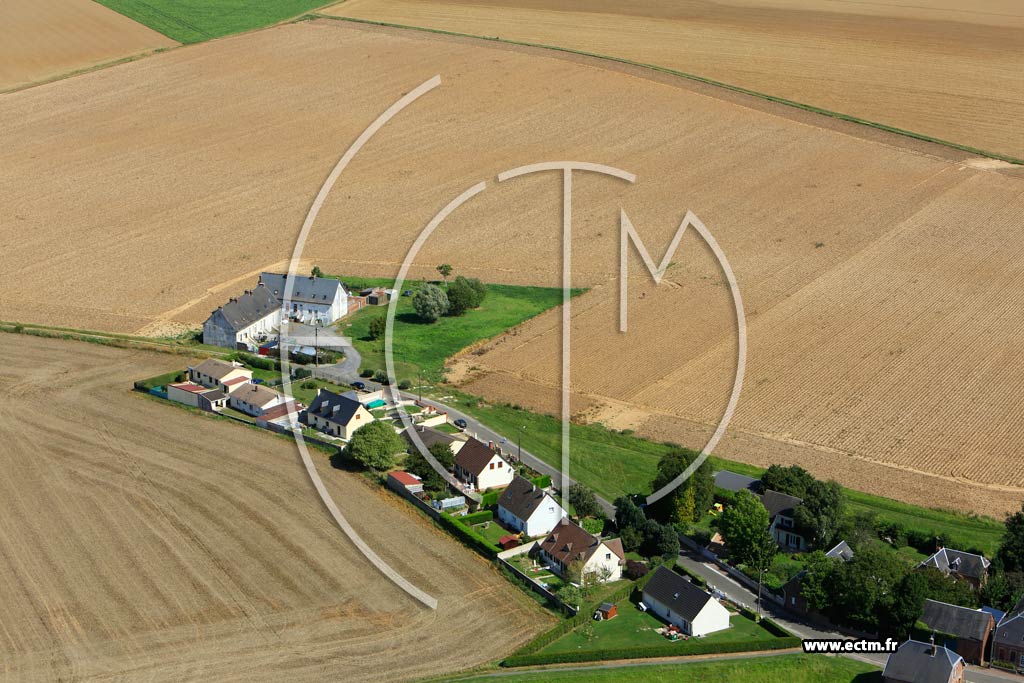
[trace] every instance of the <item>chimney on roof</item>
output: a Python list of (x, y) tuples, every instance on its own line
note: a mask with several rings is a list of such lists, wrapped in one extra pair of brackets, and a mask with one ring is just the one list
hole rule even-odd
[(937, 647), (935, 641), (934, 632), (930, 638), (930, 656), (933, 657), (937, 654)]

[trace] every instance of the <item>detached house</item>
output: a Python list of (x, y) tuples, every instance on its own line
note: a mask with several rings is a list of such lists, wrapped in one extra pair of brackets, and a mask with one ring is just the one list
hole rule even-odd
[(882, 674), (882, 683), (963, 683), (965, 663), (963, 658), (944, 647), (938, 646), (933, 641), (929, 643), (909, 640), (900, 645), (897, 651), (890, 655)]
[(563, 508), (545, 491), (523, 477), (516, 476), (498, 499), (498, 518), (508, 528), (525, 533), (529, 538), (550, 533), (555, 526), (566, 514)]
[(271, 409), (277, 406), (287, 403), (288, 399), (285, 395), (259, 384), (248, 383), (234, 389), (229, 395), (229, 404), (231, 408), (255, 417), (261, 417)]
[(209, 388), (193, 382), (167, 384), (167, 395), (168, 399), (210, 412), (218, 412), (226, 405), (228, 397), (220, 388)]
[(951, 576), (956, 579), (967, 581), (976, 589), (984, 586), (987, 580), (990, 563), (984, 556), (947, 548), (940, 548), (936, 553), (922, 562), (919, 567), (936, 569), (946, 576)]
[(792, 552), (805, 551), (808, 546), (803, 536), (795, 530), (794, 514), (795, 508), (802, 504), (802, 499), (775, 491), (768, 490), (758, 497), (768, 512), (770, 520), (770, 531), (775, 541), (782, 549)]
[(357, 429), (375, 420), (373, 416), (360, 402), (346, 396), (321, 388), (308, 408), (304, 411), (300, 417), (301, 422), (329, 435), (338, 437), (345, 440), (349, 440)]
[(571, 566), (578, 563), (581, 577), (589, 576), (599, 581), (614, 581), (621, 578), (622, 567), (625, 563), (625, 555), (620, 539), (612, 539), (605, 541), (589, 533), (564, 516), (539, 545), (539, 557), (542, 562), (550, 564), (553, 571), (564, 577)]
[(989, 612), (953, 605), (926, 598), (920, 621), (928, 628), (941, 634), (952, 636), (944, 645), (964, 658), (965, 662), (984, 665), (988, 653), (990, 637), (995, 625), (993, 616)]
[(653, 614), (678, 627), (686, 634), (698, 637), (726, 629), (730, 627), (730, 616), (728, 610), (723, 606), (712, 595), (695, 585), (691, 581), (666, 567), (660, 566), (645, 586), (642, 599), (644, 604)]
[(1015, 606), (1000, 619), (994, 630), (991, 656), (993, 660), (1011, 663), (1019, 670), (1024, 668), (1024, 597)]
[(203, 325), (203, 343), (234, 349), (257, 350), (260, 343), (266, 340), (279, 329), (281, 322), (281, 302), (264, 286), (260, 285), (254, 290), (247, 291), (240, 297), (230, 299), (228, 303), (212, 312)]
[(290, 302), (284, 303), (288, 274), (269, 273), (265, 272), (260, 275), (259, 283), (272, 293), (281, 303), (283, 316), (306, 324), (317, 325), (328, 325), (348, 314), (348, 294), (341, 282), (335, 279), (310, 276), (297, 276), (293, 278), (291, 297)]
[(199, 364), (188, 368), (188, 376), (190, 381), (208, 388), (216, 388), (228, 394), (241, 384), (251, 382), (253, 373), (239, 363), (229, 362), (210, 358)]
[(454, 467), (454, 473), (457, 478), (481, 491), (497, 488), (502, 488), (510, 484), (514, 476), (514, 468), (506, 461), (491, 447), (474, 438), (470, 438), (458, 451), (455, 456)]

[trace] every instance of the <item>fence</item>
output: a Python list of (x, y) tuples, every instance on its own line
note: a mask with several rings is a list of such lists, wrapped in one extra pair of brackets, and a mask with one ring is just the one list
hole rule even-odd
[(527, 553), (536, 546), (537, 541), (531, 541), (530, 543), (499, 553), (497, 559), (501, 566), (510, 573), (523, 582), (534, 592), (543, 597), (566, 612), (571, 617), (579, 613), (577, 608), (566, 604), (553, 593), (545, 588), (507, 561), (506, 559)]

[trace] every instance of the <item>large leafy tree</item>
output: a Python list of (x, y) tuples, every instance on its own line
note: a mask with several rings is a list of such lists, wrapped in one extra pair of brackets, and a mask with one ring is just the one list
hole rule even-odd
[[(655, 504), (654, 513), (662, 520), (671, 523), (684, 523), (700, 521), (714, 503), (714, 480), (711, 465), (706, 460), (692, 474), (689, 478), (673, 491)], [(685, 449), (677, 449), (667, 453), (659, 460), (657, 473), (651, 487), (656, 491), (672, 481), (689, 468), (700, 455), (696, 452)]]
[(808, 488), (815, 480), (809, 472), (797, 465), (789, 466), (784, 466), (773, 464), (765, 472), (760, 479), (763, 489), (772, 490), (798, 497), (804, 498)]
[(801, 593), (811, 609), (826, 614), (831, 604), (831, 591), (830, 587), (833, 581), (833, 576), (837, 569), (839, 564), (838, 560), (828, 557), (821, 551), (815, 551), (804, 556), (804, 566), (805, 572), (801, 580)]
[(396, 462), (396, 456), (405, 449), (405, 443), (388, 423), (375, 421), (359, 428), (353, 435), (345, 450), (346, 455), (352, 460), (371, 470), (384, 471), (394, 466)]
[[(421, 479), (426, 489), (435, 493), (445, 493), (448, 489), (448, 483), (441, 474), (437, 472), (415, 447), (411, 447), (409, 456), (406, 461), (406, 469)], [(448, 443), (437, 442), (431, 445), (428, 450), (443, 466), (449, 469), (453, 466), (454, 456)]]
[(907, 638), (922, 612), (924, 601), (928, 595), (927, 586), (927, 580), (920, 572), (909, 572), (902, 577), (893, 589), (891, 604), (884, 607), (879, 614), (879, 627), (882, 635), (895, 637), (900, 640)]
[(907, 571), (907, 566), (901, 557), (878, 542), (860, 548), (852, 560), (841, 564), (835, 573), (831, 588), (833, 599), (832, 615), (858, 628), (869, 631), (877, 630), (879, 613), (892, 607), (895, 588)]
[(445, 292), (435, 285), (427, 284), (420, 287), (413, 298), (413, 307), (419, 317), (426, 322), (435, 322), (447, 312), (449, 307), (449, 301)]
[(478, 280), (471, 280), (459, 275), (447, 288), (447, 294), (449, 302), (448, 315), (461, 316), (465, 311), (477, 308), (481, 305), (486, 289)]
[(569, 488), (569, 501), (580, 518), (592, 517), (597, 518), (604, 518), (604, 512), (600, 505), (594, 492), (583, 484), (575, 483)]
[(745, 489), (737, 493), (734, 503), (726, 508), (719, 519), (718, 529), (725, 540), (731, 560), (761, 570), (767, 567), (777, 551), (777, 547), (769, 531), (770, 522), (767, 510), (755, 496)]
[(447, 282), (448, 277), (453, 273), (453, 267), (449, 264), (441, 264), (436, 267), (437, 272), (441, 275), (443, 279)]
[(845, 500), (840, 486), (834, 481), (824, 482), (813, 480), (806, 488), (802, 504), (797, 507), (794, 513), (794, 522), (807, 533), (812, 547), (819, 548), (830, 547), (837, 539), (839, 529), (843, 519), (845, 504)]
[(999, 548), (996, 555), (996, 564), (1003, 570), (1009, 572), (1024, 572), (1024, 505), (1022, 510), (1006, 516), (1004, 534)]

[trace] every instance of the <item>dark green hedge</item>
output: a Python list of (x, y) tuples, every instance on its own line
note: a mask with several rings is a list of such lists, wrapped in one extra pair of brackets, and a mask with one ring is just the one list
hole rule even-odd
[(540, 488), (548, 488), (551, 484), (551, 477), (548, 475), (543, 475), (538, 477), (537, 477), (530, 480), (532, 483)]
[(775, 622), (768, 618), (762, 618), (760, 625), (775, 636), (782, 638), (789, 638), (794, 636), (786, 629)]
[(668, 657), (769, 650), (778, 650), (798, 647), (802, 641), (798, 638), (791, 636), (776, 638), (769, 637), (737, 642), (697, 642), (687, 641), (684, 648), (678, 643), (670, 643), (654, 646), (538, 654), (516, 655), (509, 657), (502, 661), (501, 665), (505, 667), (516, 667), (563, 663)]
[(498, 547), (492, 544), (485, 538), (477, 532), (446, 513), (442, 513), (438, 521), (441, 526), (454, 535), (466, 546), (478, 552), (489, 559), (492, 559), (500, 550)]
[(470, 526), (493, 521), (494, 515), (491, 510), (482, 510), (475, 513), (465, 515), (459, 519), (464, 525)]
[(480, 507), (491, 507), (496, 505), (498, 501), (499, 496), (499, 492), (495, 491), (491, 491), (486, 493), (481, 494)]

